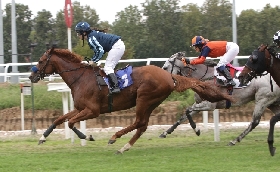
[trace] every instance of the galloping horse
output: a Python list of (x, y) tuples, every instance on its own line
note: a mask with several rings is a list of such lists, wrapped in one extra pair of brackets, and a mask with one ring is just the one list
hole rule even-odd
[[(234, 89), (232, 96), (237, 101), (231, 105), (234, 106), (240, 106), (245, 104), (255, 99), (255, 106), (252, 118), (252, 121), (246, 130), (240, 134), (237, 138), (229, 142), (229, 145), (235, 145), (237, 141), (239, 142), (251, 131), (258, 125), (261, 118), (266, 108), (270, 109), (274, 114), (280, 113), (279, 101), (280, 99), (280, 88), (273, 81), (273, 85), (275, 88), (274, 92), (270, 92), (270, 79), (269, 76), (258, 77), (251, 82), (247, 87), (240, 89)], [(173, 74), (179, 74), (186, 77), (191, 78), (196, 78), (202, 80), (209, 83), (214, 87), (216, 87), (222, 92), (227, 93), (227, 88), (225, 87), (217, 86), (216, 80), (214, 76), (214, 67), (215, 63), (211, 60), (206, 60), (204, 64), (190, 65), (184, 66), (180, 59), (185, 55), (183, 53), (179, 52), (170, 57), (164, 64), (163, 69)], [(166, 131), (161, 134), (160, 137), (165, 138), (167, 134), (171, 134), (174, 130), (174, 129), (188, 118), (190, 120), (190, 124), (195, 131), (198, 136), (200, 133), (195, 124), (192, 120), (192, 116), (202, 111), (212, 111), (216, 109), (225, 109), (227, 105), (226, 101), (221, 101), (212, 103), (208, 101), (203, 101), (203, 99), (199, 97), (199, 95), (195, 94), (195, 103), (189, 108), (187, 108), (185, 115)]]
[[(255, 77), (265, 75), (263, 74), (266, 70), (266, 72), (271, 73), (270, 74), (277, 84), (279, 86), (271, 86), (271, 90), (274, 92), (273, 88), (274, 89), (278, 89), (280, 85), (280, 59), (275, 57), (277, 57), (276, 52), (273, 46), (264, 45), (262, 44), (258, 49), (254, 50), (246, 63), (244, 68), (240, 75), (240, 79), (239, 77), (240, 82), (245, 84), (252, 80)], [(280, 113), (278, 113), (270, 119), (270, 126), (269, 133), (267, 141), (269, 146), (269, 150), (271, 155), (274, 156), (276, 148), (273, 146), (274, 138), (274, 129), (276, 122), (280, 121)]]
[(123, 89), (119, 94), (113, 95), (114, 102), (109, 101), (111, 96), (109, 96), (108, 86), (102, 86), (97, 78), (99, 73), (105, 71), (100, 71), (98, 66), (94, 69), (88, 64), (81, 63), (82, 57), (65, 49), (56, 49), (52, 48), (44, 53), (37, 65), (33, 67), (29, 78), (33, 84), (46, 76), (54, 73), (59, 74), (71, 90), (75, 109), (72, 111), (58, 118), (54, 122), (43, 134), (39, 141), (40, 144), (46, 141), (46, 137), (51, 133), (55, 127), (68, 120), (68, 125), (78, 136), (81, 139), (91, 140), (91, 138), (80, 132), (74, 125), (77, 122), (98, 117), (101, 114), (111, 112), (110, 106), (112, 106), (114, 111), (117, 111), (127, 109), (136, 106), (136, 119), (133, 124), (115, 133), (108, 142), (108, 144), (112, 144), (123, 135), (136, 129), (137, 131), (126, 145), (116, 152), (121, 153), (130, 149), (133, 145), (146, 130), (148, 125), (150, 115), (153, 110), (159, 105), (170, 95), (172, 91), (176, 91), (180, 92), (188, 89), (192, 89), (202, 97), (210, 101), (216, 101), (225, 100), (234, 101), (233, 97), (221, 93), (217, 90), (207, 83), (204, 83), (196, 79), (187, 78), (180, 76), (172, 75), (160, 68), (152, 65), (140, 67), (134, 67), (132, 71), (131, 76), (133, 83), (132, 85)]

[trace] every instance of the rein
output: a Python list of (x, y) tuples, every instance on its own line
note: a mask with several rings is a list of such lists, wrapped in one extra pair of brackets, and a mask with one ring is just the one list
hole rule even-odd
[[(46, 55), (47, 57), (47, 61), (45, 65), (41, 71), (40, 72), (40, 78), (43, 79), (44, 79), (45, 76), (47, 76), (47, 74), (45, 74), (45, 71), (48, 64), (52, 55), (53, 54), (48, 54)], [(77, 68), (70, 69), (58, 72), (54, 72), (57, 74), (61, 74), (65, 72), (69, 72), (76, 71), (83, 68), (86, 69), (90, 66), (88, 65), (86, 66), (85, 64), (85, 66), (81, 66)], [(81, 75), (77, 78), (70, 84), (69, 83), (69, 87), (74, 84), (77, 80), (79, 80), (86, 70), (84, 70)], [(54, 68), (53, 64), (50, 63), (50, 66), (51, 64), (53, 68)]]
[[(270, 64), (265, 66), (265, 70), (266, 72), (265, 74), (261, 73), (258, 73), (247, 65), (248, 64), (244, 65), (251, 70), (248, 74), (250, 77), (251, 78), (256, 78), (258, 76), (264, 76), (268, 74), (270, 69), (271, 68), (272, 68), (274, 62), (273, 59), (275, 55), (275, 51), (272, 47), (268, 47), (268, 45), (264, 46), (266, 45), (261, 45), (258, 49), (258, 51), (262, 51), (260, 52), (267, 50), (270, 56), (270, 57), (266, 58), (266, 52), (264, 52), (264, 58), (270, 60)], [(270, 80), (271, 90), (273, 93), (273, 88), (272, 79), (270, 75)]]
[[(176, 60), (180, 60), (179, 58), (175, 58), (174, 61), (169, 61), (172, 65), (171, 73), (173, 73), (173, 71), (174, 67), (178, 67), (180, 69), (179, 73), (181, 73), (179, 74), (186, 77), (190, 77), (192, 73), (192, 72), (197, 70), (197, 68), (193, 68), (189, 66), (191, 65), (187, 64), (188, 65), (183, 68), (188, 68), (189, 70), (187, 71), (189, 71), (186, 75), (181, 72), (182, 71), (181, 67), (175, 64)], [(209, 68), (206, 64), (206, 68), (207, 67), (205, 72), (201, 78), (198, 80), (203, 81), (214, 79), (214, 76), (207, 78), (203, 79), (206, 75), (208, 71), (208, 67)]]

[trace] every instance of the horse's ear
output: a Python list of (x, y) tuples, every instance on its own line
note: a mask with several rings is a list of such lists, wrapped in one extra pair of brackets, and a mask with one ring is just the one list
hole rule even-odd
[(179, 58), (179, 59), (183, 57), (185, 57), (185, 51), (181, 52), (178, 52), (177, 54), (177, 58)]
[(52, 54), (53, 50), (54, 52), (55, 47), (52, 47), (49, 52), (49, 54)]
[(274, 47), (270, 46), (267, 48), (267, 49), (270, 54), (274, 57), (276, 57), (277, 52), (275, 51)]
[(258, 48), (258, 50), (262, 52), (263, 51), (269, 46), (267, 45), (261, 44)]

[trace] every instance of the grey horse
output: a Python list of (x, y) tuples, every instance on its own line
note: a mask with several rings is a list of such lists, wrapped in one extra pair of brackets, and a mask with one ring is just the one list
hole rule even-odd
[[(255, 106), (254, 111), (252, 116), (252, 120), (247, 128), (238, 136), (233, 140), (230, 141), (228, 145), (232, 146), (239, 142), (250, 132), (259, 124), (262, 115), (263, 115), (266, 108), (270, 109), (274, 114), (280, 114), (280, 89), (273, 80), (273, 85), (274, 89), (272, 93), (271, 91), (270, 78), (269, 74), (264, 76), (255, 78), (251, 82), (247, 87), (239, 89), (233, 89), (233, 93), (232, 95), (236, 101), (236, 102), (231, 103), (231, 106), (236, 107), (243, 105), (251, 101), (255, 100)], [(177, 74), (188, 77), (196, 78), (202, 80), (206, 82), (212, 82), (214, 87), (218, 85), (215, 79), (214, 72), (215, 71), (214, 67), (216, 63), (213, 61), (207, 59), (204, 64), (190, 65), (184, 66), (180, 59), (186, 55), (182, 52), (178, 52), (170, 57), (165, 63), (162, 68), (167, 71), (173, 74)], [(167, 135), (172, 133), (176, 127), (188, 119), (190, 122), (190, 124), (198, 136), (200, 134), (200, 130), (196, 128), (196, 126), (191, 117), (201, 111), (212, 111), (216, 109), (223, 109), (227, 108), (227, 101), (221, 101), (213, 103), (203, 100), (195, 93), (195, 103), (191, 107), (187, 108), (185, 114), (170, 128), (164, 132), (159, 136), (164, 139)], [(227, 87), (219, 87), (221, 92), (227, 92)]]

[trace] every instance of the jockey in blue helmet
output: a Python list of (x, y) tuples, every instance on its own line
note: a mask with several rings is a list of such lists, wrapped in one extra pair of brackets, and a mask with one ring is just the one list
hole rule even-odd
[(125, 46), (120, 36), (112, 34), (108, 34), (103, 31), (105, 30), (91, 29), (89, 24), (86, 22), (80, 22), (75, 26), (75, 30), (80, 39), (84, 41), (84, 39), (86, 39), (90, 48), (94, 51), (94, 55), (92, 58), (92, 62), (90, 63), (95, 63), (99, 61), (106, 52), (108, 52), (108, 56), (107, 56), (104, 68), (104, 71), (107, 75), (110, 86), (110, 92), (113, 93), (119, 93), (120, 91), (117, 78), (114, 72), (114, 69), (123, 55), (125, 50)]

